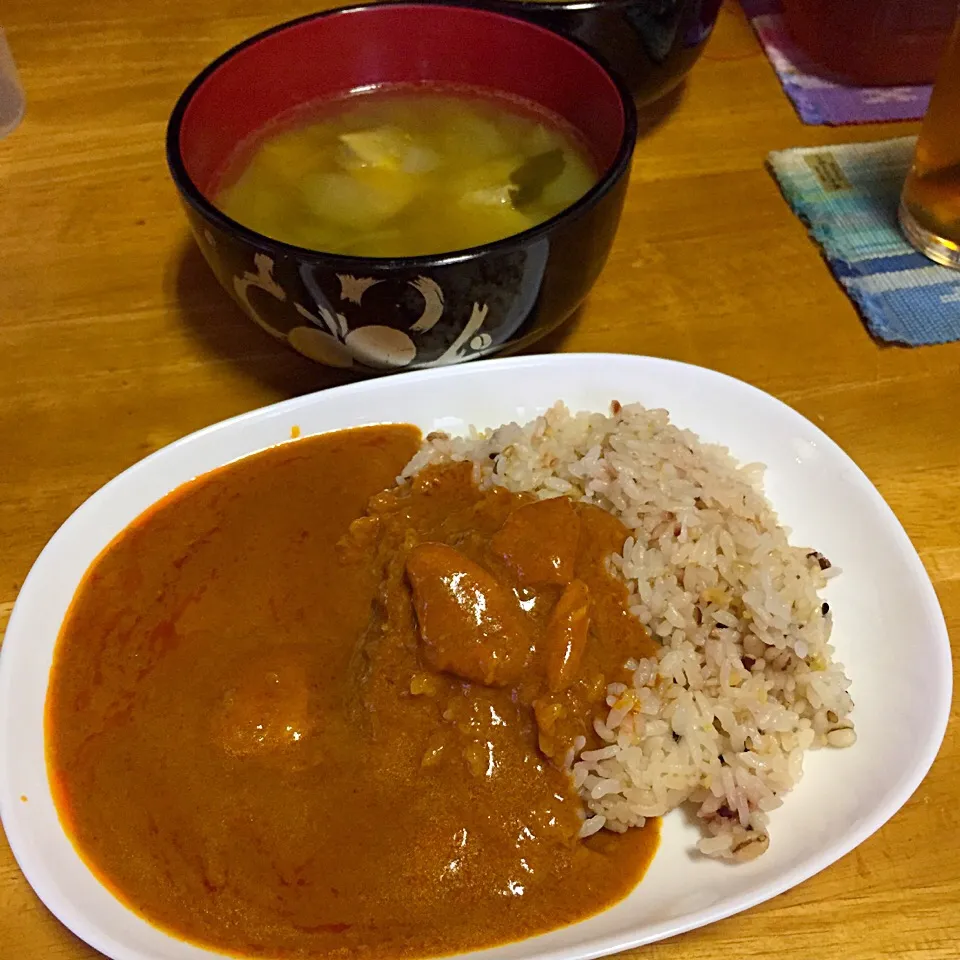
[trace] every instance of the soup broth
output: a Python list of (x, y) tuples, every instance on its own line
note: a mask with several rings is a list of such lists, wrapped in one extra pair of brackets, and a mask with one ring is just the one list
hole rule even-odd
[(215, 202), (232, 219), (271, 238), (323, 252), (376, 257), (431, 255), (477, 246), (524, 231), (556, 215), (582, 197), (599, 179), (595, 164), (575, 132), (561, 119), (527, 102), (475, 90), (432, 86), (426, 88), (396, 87), (351, 95), (301, 112), (275, 125), (239, 154), (229, 166)]

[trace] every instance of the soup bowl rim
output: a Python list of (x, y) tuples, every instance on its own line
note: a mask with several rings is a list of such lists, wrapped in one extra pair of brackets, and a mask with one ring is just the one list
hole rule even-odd
[[(173, 180), (181, 196), (200, 216), (225, 233), (234, 235), (251, 245), (276, 255), (314, 264), (332, 264), (346, 268), (359, 263), (384, 269), (441, 267), (520, 248), (548, 236), (560, 222), (574, 218), (597, 205), (628, 172), (638, 134), (637, 110), (633, 98), (623, 82), (584, 44), (519, 17), (470, 3), (453, 0), (382, 0), (376, 4), (362, 3), (332, 8), (288, 20), (264, 30), (234, 45), (207, 65), (188, 85), (178, 98), (167, 125), (166, 138), (167, 163)], [(623, 129), (614, 160), (602, 169), (595, 184), (579, 199), (548, 219), (524, 231), (482, 244), (434, 254), (392, 257), (338, 254), (299, 246), (275, 239), (243, 225), (220, 210), (197, 185), (187, 171), (180, 142), (180, 136), (186, 111), (206, 81), (233, 57), (271, 36), (304, 23), (340, 15), (374, 15), (383, 8), (428, 8), (469, 9), (480, 14), (513, 22), (520, 29), (545, 32), (589, 58), (609, 80), (618, 95), (623, 117)], [(489, 89), (496, 92), (498, 88), (494, 83)]]

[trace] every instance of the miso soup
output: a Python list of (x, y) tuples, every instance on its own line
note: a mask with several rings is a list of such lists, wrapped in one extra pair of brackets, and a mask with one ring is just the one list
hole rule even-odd
[(271, 238), (323, 252), (378, 257), (429, 255), (464, 249), (519, 233), (552, 217), (582, 197), (598, 180), (596, 165), (574, 131), (564, 121), (527, 102), (474, 90), (434, 86), (394, 87), (352, 95), (305, 110), (274, 125), (233, 159), (214, 202), (232, 219)]

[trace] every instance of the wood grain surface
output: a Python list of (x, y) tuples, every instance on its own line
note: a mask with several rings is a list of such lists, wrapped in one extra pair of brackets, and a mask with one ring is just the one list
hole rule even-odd
[[(325, 371), (275, 343), (240, 314), (215, 283), (192, 244), (162, 153), (165, 122), (178, 94), (196, 72), (230, 45), (273, 23), (316, 9), (310, 0), (194, 0), (186, 4), (136, 0), (5, 0), (0, 10), (29, 98), (25, 122), (0, 145), (0, 631), (33, 558), (71, 511), (113, 475), (155, 449), (195, 429), (252, 408), (329, 385)], [(771, 149), (899, 135), (916, 129), (912, 124), (833, 129), (801, 126), (736, 4), (727, 5), (704, 57), (680, 92), (645, 114), (623, 222), (609, 263), (584, 309), (542, 350), (630, 352), (682, 359), (740, 377), (784, 400), (818, 424), (854, 457), (900, 517), (933, 579), (954, 637), (960, 632), (960, 344), (910, 349), (877, 345), (871, 338), (762, 164)], [(635, 952), (637, 960), (752, 958), (954, 960), (960, 953), (960, 757), (955, 713), (939, 758), (917, 793), (887, 826), (846, 858), (799, 887), (743, 915)], [(88, 960), (98, 955), (61, 926), (34, 896), (0, 837), (0, 960)]]

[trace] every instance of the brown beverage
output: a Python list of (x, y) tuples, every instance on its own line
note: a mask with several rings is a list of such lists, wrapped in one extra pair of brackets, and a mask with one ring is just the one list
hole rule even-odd
[(960, 21), (957, 22), (943, 56), (928, 110), (923, 122), (913, 162), (902, 193), (899, 215), (901, 225), (907, 237), (919, 250), (938, 263), (960, 269), (960, 124), (956, 121), (960, 106)]
[(821, 66), (847, 80), (861, 86), (891, 86), (907, 84), (925, 84), (933, 81), (957, 12), (957, 0), (782, 0), (781, 4), (786, 25), (793, 39)]

